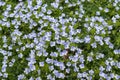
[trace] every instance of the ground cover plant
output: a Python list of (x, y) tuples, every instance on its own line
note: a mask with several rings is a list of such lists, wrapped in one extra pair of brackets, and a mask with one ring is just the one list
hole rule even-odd
[(0, 80), (120, 80), (120, 0), (0, 0)]

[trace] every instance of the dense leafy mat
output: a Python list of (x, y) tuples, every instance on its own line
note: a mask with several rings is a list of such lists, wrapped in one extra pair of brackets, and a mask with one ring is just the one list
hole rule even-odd
[(0, 80), (100, 80), (120, 80), (120, 0), (0, 0)]

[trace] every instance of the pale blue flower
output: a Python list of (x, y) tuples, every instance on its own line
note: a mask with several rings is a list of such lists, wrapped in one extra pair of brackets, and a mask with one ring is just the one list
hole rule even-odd
[(51, 3), (51, 6), (55, 7), (53, 8), (58, 8), (59, 4), (57, 3)]
[(114, 54), (120, 54), (120, 49), (116, 49), (112, 52), (114, 52)]
[(47, 14), (51, 14), (52, 12), (53, 11), (49, 10), (48, 9)]
[(110, 11), (109, 10), (108, 8), (104, 8), (106, 9), (104, 10), (106, 13)]
[(53, 59), (51, 59), (47, 58), (46, 61), (49, 65), (50, 63), (53, 64)]
[(95, 42), (91, 44), (92, 48), (97, 48), (97, 46), (96, 42)]
[(27, 74), (30, 72), (30, 69), (26, 68), (25, 67), (24, 73)]
[(39, 66), (42, 67), (44, 66), (44, 62), (39, 62)]
[(35, 80), (42, 80), (41, 77), (37, 77)]
[(4, 73), (3, 76), (4, 78), (8, 78), (8, 73)]
[(65, 77), (66, 76), (62, 73), (59, 73), (59, 77), (57, 78), (60, 78), (64, 79)]
[(100, 66), (99, 69), (100, 71), (104, 71), (106, 69), (102, 66)]
[(120, 67), (120, 62), (117, 62), (116, 65), (119, 69)]
[(58, 54), (55, 52), (51, 52), (50, 56), (54, 57), (58, 57)]
[(107, 65), (106, 70), (107, 71), (111, 71), (112, 67), (109, 65)]
[(44, 51), (43, 56), (47, 57), (49, 55), (47, 54), (49, 53), (45, 52)]
[(51, 80), (52, 78), (51, 74), (49, 74), (48, 76), (47, 74), (47, 79), (50, 79)]
[(51, 71), (54, 70), (54, 66), (49, 66), (49, 70)]
[(39, 51), (37, 54), (37, 56), (42, 56), (42, 52)]
[(81, 78), (82, 77), (82, 73), (77, 73), (77, 78)]
[(3, 75), (0, 71), (0, 77), (3, 76)]
[(93, 70), (89, 70), (89, 74), (92, 75), (94, 74), (94, 71)]
[(104, 72), (100, 72), (99, 75), (100, 76), (106, 78), (106, 74)]
[(80, 69), (84, 68), (85, 67), (83, 63), (79, 65)]
[(64, 51), (60, 52), (60, 56), (62, 56), (66, 55), (68, 51), (66, 50), (62, 50)]
[(69, 62), (68, 61), (66, 65), (69, 67), (71, 66), (71, 63)]
[(74, 68), (74, 72), (79, 72), (79, 69), (76, 65)]
[(51, 41), (50, 44), (51, 47), (55, 46), (57, 44), (53, 41)]
[(88, 34), (84, 39), (85, 43), (90, 43), (91, 38), (90, 37)]
[(78, 57), (73, 57), (72, 60), (73, 62), (77, 62), (78, 61)]
[(36, 69), (35, 65), (31, 65), (33, 64), (29, 65), (30, 70), (32, 71), (36, 70)]
[(91, 56), (88, 56), (87, 59), (87, 61), (91, 62), (93, 59)]
[(21, 80), (25, 78), (25, 75), (24, 74), (20, 74), (19, 76), (18, 74), (18, 80)]
[(120, 78), (120, 76), (116, 74), (115, 77), (116, 80), (119, 80)]
[(84, 63), (85, 59), (84, 61), (84, 56), (82, 54), (79, 59), (80, 62), (83, 63)]
[(70, 73), (70, 68), (67, 68), (66, 71), (66, 73)]
[(31, 76), (29, 80), (34, 80), (33, 76), (32, 78)]

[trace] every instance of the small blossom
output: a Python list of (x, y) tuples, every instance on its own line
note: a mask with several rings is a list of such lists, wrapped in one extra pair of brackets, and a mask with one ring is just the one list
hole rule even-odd
[(85, 67), (84, 64), (80, 64), (79, 66), (81, 69)]
[(44, 66), (44, 62), (39, 62), (39, 64), (42, 68)]

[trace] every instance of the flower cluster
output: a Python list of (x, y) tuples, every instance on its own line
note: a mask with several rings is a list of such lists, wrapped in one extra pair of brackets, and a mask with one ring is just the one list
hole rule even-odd
[(113, 79), (118, 80), (120, 79), (120, 31), (119, 25), (120, 27), (119, 19), (120, 21), (120, 13), (119, 8), (120, 0), (110, 0), (106, 1), (92, 0), (24, 0), (26, 1), (20, 0), (15, 2), (5, 0), (5, 1), (0, 0), (1, 13), (0, 16), (0, 61), (1, 61), (0, 66), (0, 79), (16, 80), (55, 80), (60, 79), (69, 80), (73, 79), (78, 80), (76, 79), (85, 80), (98, 80), (98, 79), (102, 80), (104, 79), (109, 80)]

